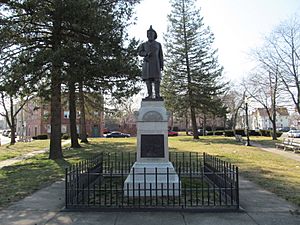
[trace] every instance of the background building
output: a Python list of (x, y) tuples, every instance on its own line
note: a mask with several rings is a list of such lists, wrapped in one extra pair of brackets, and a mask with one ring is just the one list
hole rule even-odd
[[(30, 136), (45, 135), (45, 134), (49, 136), (51, 132), (51, 128), (50, 121), (51, 121), (50, 112), (51, 110), (49, 102), (42, 101), (39, 99), (34, 99), (29, 101), (19, 113), (16, 119), (16, 129), (17, 135), (22, 136)], [(92, 110), (86, 111), (86, 125), (87, 135), (90, 137), (98, 137), (103, 135), (104, 122), (103, 117), (103, 113), (96, 110), (90, 111)], [(69, 118), (68, 103), (62, 107), (61, 116), (62, 123), (61, 128), (62, 134), (70, 134), (70, 122)], [(80, 111), (77, 111), (77, 131), (80, 135)]]
[[(250, 125), (250, 129), (262, 129), (264, 130), (272, 128), (272, 124), (265, 108), (256, 108), (254, 112), (250, 115), (250, 119), (249, 121)], [(277, 113), (276, 118), (276, 127), (278, 128), (289, 127), (289, 113), (286, 107), (278, 107), (276, 110)]]

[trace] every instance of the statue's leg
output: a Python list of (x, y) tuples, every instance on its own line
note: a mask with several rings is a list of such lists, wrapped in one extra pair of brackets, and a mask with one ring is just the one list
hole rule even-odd
[(152, 82), (149, 80), (147, 80), (146, 82), (148, 94), (149, 95), (145, 98), (152, 98)]
[(155, 87), (155, 96), (158, 100), (159, 99), (161, 98), (160, 93), (160, 79), (155, 79), (154, 83)]

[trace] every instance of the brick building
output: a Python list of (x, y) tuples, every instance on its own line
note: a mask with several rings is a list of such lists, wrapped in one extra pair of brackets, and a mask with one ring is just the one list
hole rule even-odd
[[(17, 131), (18, 135), (29, 136), (33, 137), (34, 136), (46, 134), (49, 136), (51, 132), (50, 117), (50, 103), (44, 102), (43, 103), (39, 100), (36, 99), (28, 102), (18, 115), (17, 120)], [(103, 113), (99, 111), (95, 110), (93, 112), (89, 111), (86, 111), (86, 127), (87, 133), (89, 137), (98, 137), (102, 135), (104, 126), (103, 125)], [(62, 107), (61, 116), (62, 123), (61, 128), (61, 132), (64, 134), (70, 134), (70, 126), (68, 106), (67, 105)], [(81, 112), (77, 111), (77, 129), (78, 135), (80, 132), (80, 124), (79, 120)]]

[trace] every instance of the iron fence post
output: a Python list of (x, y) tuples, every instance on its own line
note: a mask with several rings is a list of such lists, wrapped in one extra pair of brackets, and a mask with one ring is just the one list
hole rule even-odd
[(238, 173), (239, 170), (237, 166), (236, 168), (236, 199), (237, 209), (239, 209), (239, 175), (238, 177), (239, 171)]

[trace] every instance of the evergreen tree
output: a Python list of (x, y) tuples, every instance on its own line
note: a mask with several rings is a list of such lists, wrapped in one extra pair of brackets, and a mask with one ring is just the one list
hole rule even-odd
[(192, 125), (194, 140), (199, 138), (197, 130), (196, 115), (197, 110), (205, 107), (209, 107), (212, 101), (213, 97), (219, 95), (224, 84), (220, 82), (222, 74), (222, 68), (219, 64), (217, 58), (217, 52), (212, 45), (215, 38), (209, 28), (204, 26), (203, 18), (200, 14), (200, 10), (197, 10), (195, 6), (195, 0), (171, 0), (172, 10), (170, 15), (168, 15), (169, 24), (167, 34), (165, 34), (166, 58), (164, 79), (163, 80), (162, 91), (166, 100), (167, 104), (176, 110), (189, 109)]
[[(52, 159), (62, 158), (61, 139), (61, 89), (63, 82), (67, 83), (66, 68), (66, 64), (69, 54), (67, 54), (69, 46), (79, 43), (94, 52), (93, 55), (105, 60), (100, 61), (106, 65), (112, 65), (111, 60), (116, 58), (106, 53), (116, 51), (121, 48), (126, 51), (123, 47), (121, 40), (127, 34), (125, 29), (132, 14), (133, 6), (140, 0), (132, 0), (128, 1), (122, 0), (80, 0), (76, 1), (70, 0), (9, 0), (0, 8), (6, 13), (2, 13), (0, 19), (0, 45), (1, 63), (5, 63), (6, 60), (10, 60), (22, 53), (27, 55), (26, 59), (32, 70), (31, 79), (32, 80), (50, 85), (51, 115), (51, 127), (50, 150), (49, 158)], [(96, 77), (100, 77), (102, 86), (114, 81), (114, 77), (104, 77), (103, 74), (112, 74), (102, 68)], [(121, 83), (124, 92), (126, 91), (125, 78)], [(104, 67), (112, 70), (112, 68)], [(80, 76), (86, 75), (82, 73)]]

